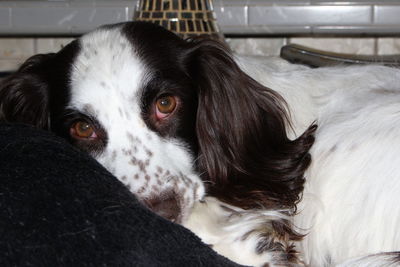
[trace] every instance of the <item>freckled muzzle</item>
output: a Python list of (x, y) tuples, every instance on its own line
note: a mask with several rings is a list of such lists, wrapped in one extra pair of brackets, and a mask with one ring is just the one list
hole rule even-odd
[(182, 144), (173, 139), (166, 140), (146, 129), (135, 128), (129, 131), (124, 135), (121, 131), (115, 132), (114, 131), (109, 134), (111, 142), (109, 142), (106, 150), (96, 159), (102, 164), (122, 182), (144, 205), (157, 214), (171, 221), (181, 224), (187, 219), (196, 201), (203, 198), (205, 189), (199, 176), (193, 171), (192, 160)]

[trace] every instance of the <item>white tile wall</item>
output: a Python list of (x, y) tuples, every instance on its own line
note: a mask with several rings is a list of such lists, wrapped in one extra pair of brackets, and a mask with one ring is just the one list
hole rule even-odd
[(23, 63), (24, 59), (0, 59), (0, 71), (7, 71), (16, 69), (17, 67), (18, 66)]
[(400, 38), (379, 38), (377, 41), (377, 54), (382, 55), (395, 54), (399, 54), (400, 52)]
[(28, 57), (34, 53), (34, 43), (32, 39), (24, 38), (1, 38), (0, 41), (0, 59), (19, 59)]
[(279, 55), (281, 47), (286, 44), (286, 38), (229, 38), (226, 40), (232, 50), (239, 54), (246, 55), (264, 55), (268, 56)]
[(34, 40), (36, 43), (36, 53), (45, 53), (56, 52), (75, 39), (73, 38), (38, 38)]
[(72, 38), (0, 38), (0, 71), (4, 71), (16, 69), (21, 63), (34, 54), (43, 53), (56, 52), (74, 39)]
[[(356, 54), (365, 54), (370, 55), (377, 54), (381, 55), (386, 54), (400, 54), (400, 37), (396, 38), (323, 38), (304, 37), (306, 38), (230, 38), (226, 41), (236, 53), (248, 55), (279, 55), (280, 48), (287, 43), (295, 43), (322, 50), (334, 52)], [(40, 53), (56, 52), (71, 41), (73, 38), (0, 38), (0, 71), (16, 69), (23, 61), (32, 55)]]

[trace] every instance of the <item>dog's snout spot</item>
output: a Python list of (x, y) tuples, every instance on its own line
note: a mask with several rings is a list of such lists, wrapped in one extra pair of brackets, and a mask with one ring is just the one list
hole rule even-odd
[(156, 167), (158, 173), (162, 174), (161, 173), (163, 172), (163, 168), (162, 168), (159, 166)]
[(145, 150), (146, 154), (150, 157), (154, 156), (153, 155), (153, 154), (150, 150), (146, 149)]
[(132, 157), (129, 163), (132, 165), (138, 165), (138, 161), (136, 157)]

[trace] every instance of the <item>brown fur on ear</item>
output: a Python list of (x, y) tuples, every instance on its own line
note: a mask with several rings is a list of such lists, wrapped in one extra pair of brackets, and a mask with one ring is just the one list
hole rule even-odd
[(71, 64), (79, 49), (79, 45), (78, 41), (73, 41), (57, 53), (41, 54), (33, 56), (26, 61), (22, 65), (16, 72), (6, 79), (0, 85), (0, 121), (14, 123), (20, 123), (29, 124), (41, 128), (50, 130), (54, 125), (50, 125), (50, 122), (57, 123), (58, 119), (57, 117), (62, 111), (69, 96), (65, 87), (69, 86), (70, 72)]
[(284, 99), (274, 91), (261, 85), (242, 71), (232, 58), (227, 48), (218, 42), (207, 39), (198, 39), (191, 42), (193, 47), (188, 56), (189, 60), (186, 65), (190, 70), (190, 74), (198, 86), (198, 93), (197, 134), (199, 145), (198, 169), (205, 181), (209, 181), (209, 193), (229, 203), (246, 209), (262, 207), (279, 208), (288, 208), (294, 211), (303, 189), (304, 179), (303, 175), (310, 163), (311, 158), (308, 152), (314, 141), (313, 135), (316, 129), (314, 125), (296, 140), (289, 140), (286, 133), (286, 128), (289, 122)]
[(0, 121), (22, 123), (33, 125), (40, 128), (48, 128), (48, 84), (43, 79), (41, 72), (41, 65), (49, 58), (53, 56), (53, 54), (45, 54), (41, 55), (35, 55), (28, 59), (18, 70), (18, 71), (0, 83)]

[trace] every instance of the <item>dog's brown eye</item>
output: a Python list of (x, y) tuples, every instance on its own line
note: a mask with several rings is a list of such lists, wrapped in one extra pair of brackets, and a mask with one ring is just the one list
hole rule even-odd
[(175, 110), (176, 106), (176, 99), (172, 96), (166, 96), (159, 98), (156, 103), (157, 111), (163, 114), (167, 114), (171, 113)]
[(89, 123), (85, 121), (78, 121), (74, 123), (70, 129), (70, 132), (73, 137), (78, 138), (95, 138), (97, 137), (93, 126)]

